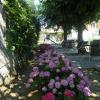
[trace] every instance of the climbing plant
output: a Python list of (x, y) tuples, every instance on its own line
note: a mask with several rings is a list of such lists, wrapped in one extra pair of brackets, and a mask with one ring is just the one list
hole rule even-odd
[(13, 50), (16, 60), (16, 68), (21, 71), (23, 69), (25, 69), (25, 65), (26, 66), (32, 52), (36, 46), (38, 39), (39, 35), (40, 27), (39, 21), (38, 21), (35, 9), (31, 8), (25, 1), (26, 0), (6, 0), (4, 6), (5, 13), (6, 17), (6, 30), (5, 35), (7, 44), (7, 48), (10, 50)]

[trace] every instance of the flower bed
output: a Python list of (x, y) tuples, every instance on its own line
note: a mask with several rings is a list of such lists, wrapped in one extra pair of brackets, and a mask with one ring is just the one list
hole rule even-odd
[(33, 67), (32, 71), (29, 75), (29, 78), (27, 82), (26, 87), (32, 87), (34, 89), (38, 89), (41, 95), (41, 99), (44, 100), (88, 100), (88, 96), (92, 95), (91, 94), (91, 92), (89, 88), (90, 86), (90, 82), (87, 77), (88, 76), (85, 76), (81, 70), (76, 67), (73, 63), (62, 54), (57, 53), (51, 45), (43, 44), (45, 45), (41, 44), (43, 45), (39, 46), (39, 51), (36, 62), (36, 66)]

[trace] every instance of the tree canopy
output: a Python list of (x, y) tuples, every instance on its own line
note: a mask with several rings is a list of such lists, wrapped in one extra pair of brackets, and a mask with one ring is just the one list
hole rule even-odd
[(84, 40), (82, 38), (82, 31), (86, 28), (86, 24), (91, 22), (95, 20), (98, 20), (99, 17), (98, 16), (99, 14), (98, 13), (100, 10), (100, 0), (44, 0), (42, 1), (43, 7), (43, 12), (45, 13), (43, 13), (47, 22), (51, 26), (55, 25), (65, 27), (66, 31), (70, 30), (74, 27), (78, 32), (78, 40), (80, 41)]
[(65, 9), (63, 7), (63, 2), (62, 4), (60, 0), (56, 1), (58, 0), (46, 0), (48, 1), (44, 1), (43, 4), (43, 14), (45, 18), (46, 23), (47, 21), (48, 27), (54, 26), (53, 27), (56, 25), (57, 25), (59, 29), (60, 25), (63, 29), (64, 31), (64, 39), (66, 40), (67, 39), (66, 35), (70, 33), (70, 31), (72, 28), (72, 24), (70, 20), (69, 21), (70, 16), (66, 16), (65, 11)]

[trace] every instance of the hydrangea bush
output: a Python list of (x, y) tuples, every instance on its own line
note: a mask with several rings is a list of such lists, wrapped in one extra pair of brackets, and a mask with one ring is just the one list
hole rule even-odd
[(43, 45), (39, 46), (39, 54), (36, 61), (37, 61), (37, 63), (33, 68), (30, 74), (29, 73), (29, 78), (27, 82), (26, 87), (30, 87), (30, 86), (34, 89), (38, 89), (41, 93), (41, 99), (44, 100), (88, 100), (88, 96), (92, 95), (91, 94), (90, 87), (90, 83), (89, 79), (85, 76), (81, 70), (76, 67), (73, 63), (62, 54), (57, 53), (51, 45), (43, 44), (45, 45), (41, 44)]

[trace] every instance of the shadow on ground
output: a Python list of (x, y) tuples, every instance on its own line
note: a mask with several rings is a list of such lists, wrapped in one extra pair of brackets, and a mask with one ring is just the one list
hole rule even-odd
[(11, 77), (10, 81), (11, 79), (10, 85), (9, 83), (7, 84), (6, 82), (6, 86), (4, 83), (1, 87), (0, 85), (0, 100), (33, 100), (31, 98), (35, 92), (36, 92), (38, 91), (34, 91), (26, 89), (25, 84), (27, 82), (28, 76), (29, 71), (25, 71), (27, 72), (23, 72), (25, 73), (19, 76), (17, 77), (19, 78), (13, 77)]
[(100, 68), (85, 68), (83, 69), (82, 69), (84, 73), (88, 76), (92, 83), (91, 89), (92, 91), (92, 95), (89, 100), (100, 100)]
[[(27, 80), (29, 71), (27, 71), (22, 75), (17, 78), (17, 79), (13, 77), (12, 76), (12, 80), (10, 84), (8, 84), (0, 86), (0, 100), (40, 100), (36, 98), (39, 96), (38, 95), (37, 92), (39, 91), (35, 90), (30, 90), (26, 89), (25, 84)], [(87, 74), (90, 79), (91, 79), (92, 83), (92, 88), (91, 86), (92, 92), (92, 96), (88, 99), (91, 100), (100, 100), (100, 69), (92, 69), (88, 68), (90, 69), (82, 69), (85, 74)]]

